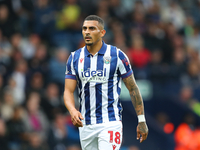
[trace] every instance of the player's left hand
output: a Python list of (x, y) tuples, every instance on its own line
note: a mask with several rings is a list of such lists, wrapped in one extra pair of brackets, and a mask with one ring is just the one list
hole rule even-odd
[(139, 122), (137, 128), (137, 140), (141, 139), (140, 140), (140, 144), (141, 143), (145, 140), (147, 139), (148, 133), (148, 128), (146, 124), (146, 122)]

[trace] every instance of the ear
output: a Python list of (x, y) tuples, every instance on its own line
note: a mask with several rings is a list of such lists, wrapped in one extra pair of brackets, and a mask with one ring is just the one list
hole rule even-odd
[(102, 29), (104, 30), (101, 30), (101, 37), (102, 37), (106, 34), (106, 30)]

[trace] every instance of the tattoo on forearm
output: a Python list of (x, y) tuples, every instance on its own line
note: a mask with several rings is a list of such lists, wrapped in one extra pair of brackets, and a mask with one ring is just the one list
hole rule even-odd
[(138, 87), (135, 82), (133, 75), (131, 76), (130, 76), (124, 79), (123, 80), (125, 84), (129, 91), (131, 99), (132, 102), (134, 107), (137, 114), (138, 115), (144, 114), (144, 112), (143, 101), (139, 90)]
[(147, 127), (145, 123), (140, 123), (139, 122), (140, 126), (138, 126), (139, 130), (143, 133), (146, 133), (148, 131)]

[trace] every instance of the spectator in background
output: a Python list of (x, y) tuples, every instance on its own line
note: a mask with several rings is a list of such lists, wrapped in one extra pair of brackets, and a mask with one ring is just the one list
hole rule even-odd
[(26, 89), (26, 94), (28, 95), (33, 91), (39, 93), (39, 94), (43, 99), (44, 95), (44, 82), (45, 80), (43, 74), (39, 72), (35, 72), (31, 77), (28, 85)]
[(152, 83), (158, 82), (160, 83), (165, 80), (163, 79), (167, 77), (166, 76), (165, 74), (166, 74), (168, 69), (165, 68), (167, 68), (163, 63), (163, 52), (161, 50), (157, 49), (153, 51), (152, 50), (151, 59), (151, 60), (148, 66), (149, 79), (152, 81), (154, 82)]
[(123, 29), (124, 27), (122, 23), (118, 20), (117, 19), (113, 19), (113, 21), (112, 19), (110, 23), (112, 34), (112, 44), (116, 45), (118, 48), (123, 50), (123, 52), (127, 53), (128, 49), (126, 41), (126, 39), (127, 41), (126, 36)]
[(193, 87), (193, 88), (197, 87), (200, 83), (200, 64), (194, 60), (190, 60), (192, 61), (188, 62), (187, 67), (187, 75), (186, 73), (182, 80), (183, 84), (189, 85)]
[(192, 87), (188, 86), (183, 86), (181, 89), (179, 96), (179, 97), (181, 104), (185, 105), (188, 108), (194, 113), (198, 115), (199, 117), (200, 115), (200, 103), (198, 99), (194, 96), (194, 92)]
[(11, 76), (11, 77), (14, 81), (16, 83), (16, 87), (15, 85), (14, 89), (16, 88), (19, 93), (18, 94), (16, 93), (17, 94), (15, 98), (15, 102), (18, 104), (22, 104), (25, 100), (25, 89), (27, 81), (26, 80), (27, 75), (28, 67), (26, 60), (23, 59), (16, 62), (15, 69)]
[(55, 52), (55, 56), (52, 57), (49, 63), (49, 73), (50, 81), (54, 82), (58, 84), (60, 89), (63, 89), (64, 84), (63, 81), (65, 78), (64, 74), (65, 72), (66, 66), (66, 62), (69, 55), (69, 53), (67, 49), (62, 48), (58, 48)]
[(13, 47), (13, 49), (16, 49), (20, 51), (25, 59), (27, 60), (33, 57), (33, 56), (35, 52), (36, 47), (39, 41), (39, 38), (34, 35), (33, 34), (29, 36), (29, 39), (22, 37), (21, 33), (16, 33), (12, 35), (11, 39), (11, 43)]
[(160, 9), (159, 1), (155, 0), (152, 0), (152, 3), (149, 7), (147, 11), (147, 18), (153, 22), (158, 23), (160, 20), (160, 13), (161, 7)]
[(192, 13), (190, 12), (194, 9), (196, 8), (194, 7), (196, 2), (198, 1), (195, 1), (191, 0), (193, 1), (189, 0), (177, 0), (177, 2), (181, 7), (185, 13), (187, 15)]
[(65, 107), (62, 99), (61, 99), (59, 86), (55, 83), (50, 83), (46, 86), (45, 90), (46, 89), (45, 93), (44, 98), (41, 102), (41, 106), (49, 120), (52, 121), (55, 113), (59, 110), (59, 111), (66, 112), (66, 108)]
[(29, 94), (26, 104), (26, 112), (23, 116), (22, 121), (23, 119), (23, 125), (24, 123), (26, 133), (33, 132), (39, 132), (42, 137), (42, 139), (46, 139), (47, 138), (46, 135), (49, 127), (49, 123), (47, 118), (43, 111), (40, 108), (40, 102), (41, 98), (39, 94), (35, 92), (33, 92)]
[(35, 9), (33, 15), (34, 13), (34, 18), (33, 25), (34, 23), (33, 30), (36, 34), (38, 34), (43, 38), (50, 42), (52, 34), (55, 32), (55, 8), (51, 5), (49, 0), (37, 0)]
[(195, 3), (193, 7), (194, 8), (190, 10), (191, 12), (190, 13), (191, 15), (194, 19), (195, 24), (200, 25), (200, 1), (195, 1)]
[(57, 31), (53, 38), (54, 38), (53, 43), (58, 47), (62, 47), (66, 48), (70, 51), (74, 50), (72, 49), (77, 49), (77, 45), (79, 44), (82, 39), (82, 35), (78, 32), (81, 30), (82, 21), (82, 14), (80, 5), (78, 5), (78, 1), (76, 0), (64, 0), (63, 3), (61, 11), (58, 12), (56, 18), (56, 29)]
[(46, 144), (44, 139), (43, 139), (39, 133), (35, 132), (31, 132), (28, 137), (28, 143), (21, 146), (21, 150), (49, 150), (49, 148), (47, 144)]
[(181, 103), (186, 103), (186, 105), (189, 105), (189, 103), (193, 98), (194, 100), (193, 95), (193, 90), (191, 86), (183, 86), (180, 91), (179, 96)]
[(185, 50), (181, 47), (176, 47), (178, 48), (174, 49), (173, 54), (173, 58), (170, 68), (170, 78), (175, 82), (179, 82), (179, 84), (181, 80), (180, 79), (182, 78), (186, 71), (186, 55)]
[[(109, 1), (105, 0), (100, 0), (102, 1), (98, 1), (97, 5), (96, 14), (101, 17), (101, 18), (105, 20), (105, 28), (107, 32), (108, 35), (107, 36), (107, 37), (104, 37), (105, 42), (106, 41), (111, 40), (109, 39), (110, 37), (108, 36), (111, 36), (110, 33), (111, 35), (110, 29), (108, 27), (109, 23), (108, 25), (109, 22), (115, 24), (113, 23), (117, 23), (109, 20), (111, 19), (109, 12)], [(116, 27), (118, 26), (117, 24)], [(84, 44), (83, 45), (84, 47)]]
[(11, 76), (8, 80), (7, 84), (4, 89), (4, 90), (8, 92), (12, 95), (13, 99), (14, 105), (17, 105), (15, 106), (22, 104), (23, 102), (21, 100), (22, 95), (20, 94), (25, 94), (23, 92), (25, 91), (23, 91), (19, 88), (17, 88), (16, 82)]
[(32, 24), (31, 26), (32, 21), (31, 21), (33, 17), (33, 12), (34, 6), (33, 1), (29, 0), (12, 0), (12, 7), (14, 11), (18, 18), (19, 29), (23, 36), (27, 36), (30, 32), (32, 28)]
[(79, 137), (78, 130), (73, 128), (76, 128), (73, 126), (69, 126), (66, 121), (66, 116), (59, 112), (57, 112), (56, 114), (55, 112), (54, 120), (49, 131), (48, 138), (48, 144), (49, 144), (51, 149), (49, 150), (66, 150), (66, 147), (73, 145), (75, 145), (76, 149), (80, 149)]
[(124, 17), (122, 17), (126, 14), (126, 10), (124, 10), (121, 4), (124, 3), (120, 1), (122, 0), (110, 0), (109, 3), (109, 13), (112, 18), (116, 18), (121, 21), (125, 20), (124, 19)]
[(163, 8), (161, 11), (161, 18), (163, 22), (168, 23), (172, 23), (175, 27), (178, 30), (182, 29), (184, 26), (185, 20), (186, 20), (184, 12), (180, 6), (174, 1), (171, 1), (168, 7)]
[(9, 141), (7, 136), (7, 132), (6, 134), (7, 130), (4, 120), (3, 121), (0, 117), (0, 142), (1, 150), (9, 150)]
[(144, 39), (146, 48), (147, 48), (152, 51), (155, 49), (163, 49), (163, 44), (165, 41), (164, 42), (165, 34), (165, 33), (162, 27), (159, 26), (158, 23), (155, 23), (151, 22), (153, 23), (148, 23), (147, 31), (144, 35)]
[(0, 28), (2, 31), (4, 36), (8, 38), (16, 31), (15, 26), (16, 28), (15, 23), (15, 22), (13, 18), (11, 18), (10, 14), (9, 16), (9, 11), (7, 6), (5, 5), (0, 5)]
[(22, 53), (24, 58), (28, 60), (30, 60), (34, 55), (36, 51), (36, 49), (39, 45), (41, 41), (40, 42), (40, 37), (38, 35), (34, 34), (30, 34), (28, 38), (22, 38), (22, 39), (20, 43), (20, 50)]
[(60, 13), (59, 12), (56, 20), (56, 25), (58, 30), (75, 30), (80, 29), (80, 23), (81, 9), (79, 5), (77, 4), (77, 0), (64, 0), (64, 4), (62, 9)]
[(131, 63), (133, 67), (140, 68), (145, 68), (147, 66), (151, 59), (151, 55), (150, 51), (146, 48), (144, 47), (144, 43), (143, 39), (140, 35), (136, 35), (132, 37), (132, 41), (131, 45), (132, 44), (129, 50), (129, 55), (130, 63)]
[(199, 127), (196, 126), (196, 120), (194, 115), (190, 113), (187, 113), (184, 117), (183, 122), (177, 128), (174, 135), (176, 144), (175, 150), (199, 150), (200, 148), (200, 131)]
[(183, 34), (185, 37), (187, 41), (187, 38), (191, 38), (189, 37), (193, 36), (194, 32), (194, 24), (195, 26), (194, 18), (191, 16), (187, 16), (184, 28), (183, 29), (184, 34)]
[(3, 102), (0, 106), (0, 112), (2, 119), (5, 119), (3, 120), (7, 121), (11, 119), (14, 113), (14, 109), (15, 105), (12, 94), (8, 91), (5, 91), (4, 93)]
[[(37, 47), (33, 57), (28, 61), (30, 68), (31, 72), (29, 73), (32, 74), (35, 72), (40, 72), (45, 76), (49, 75), (48, 74), (49, 68), (49, 54), (47, 49), (47, 45), (43, 43), (39, 43)], [(47, 81), (47, 78), (44, 78), (45, 82)]]
[(171, 23), (167, 23), (163, 25), (165, 27), (163, 27), (165, 34), (163, 41), (162, 47), (163, 55), (163, 61), (169, 64), (172, 60), (172, 55), (174, 46), (173, 48), (172, 38), (173, 40), (174, 36), (178, 35), (177, 34), (177, 30), (173, 24)]
[(14, 149), (19, 149), (21, 144), (25, 141), (26, 137), (24, 133), (25, 133), (25, 129), (22, 121), (22, 117), (24, 112), (24, 108), (20, 106), (16, 106), (14, 109), (14, 112), (11, 119), (9, 119), (6, 123), (8, 135), (9, 142), (10, 148), (16, 150)]
[(146, 32), (146, 28), (147, 28), (146, 24), (145, 19), (146, 12), (142, 1), (136, 1), (134, 5), (134, 7), (133, 11), (129, 14), (128, 14), (126, 18), (127, 20), (127, 26), (129, 30), (129, 34), (133, 35), (136, 34), (142, 34)]
[(1, 106), (1, 102), (3, 101), (3, 94), (4, 82), (2, 74), (0, 74), (0, 104)]
[(199, 53), (200, 53), (200, 37), (199, 26), (194, 26), (193, 29), (193, 34), (191, 34), (191, 35), (186, 37), (186, 41), (187, 45), (193, 48)]
[[(11, 58), (10, 58), (12, 54), (12, 47), (10, 43), (4, 36), (1, 29), (0, 30), (0, 63), (1, 63), (6, 66), (8, 66), (10, 64), (11, 60)], [(0, 71), (1, 73), (1, 68)]]

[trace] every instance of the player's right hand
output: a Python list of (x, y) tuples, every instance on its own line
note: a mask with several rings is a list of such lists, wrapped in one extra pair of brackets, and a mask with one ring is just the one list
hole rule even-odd
[(81, 120), (83, 120), (84, 119), (79, 111), (75, 110), (74, 110), (70, 112), (72, 122), (74, 126), (79, 127), (83, 127), (83, 124)]
[(147, 139), (148, 133), (148, 128), (146, 122), (140, 122), (139, 124), (138, 122), (137, 131), (137, 140), (140, 140), (140, 144), (141, 143), (145, 140)]

